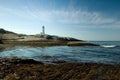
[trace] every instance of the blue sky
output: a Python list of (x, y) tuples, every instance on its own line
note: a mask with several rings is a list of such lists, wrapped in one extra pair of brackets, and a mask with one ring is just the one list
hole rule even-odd
[(0, 28), (3, 28), (7, 30), (19, 33), (30, 34), (36, 34), (41, 33), (42, 30), (41, 29), (43, 25), (45, 26), (47, 34), (63, 36), (68, 36), (84, 40), (120, 40), (120, 0), (0, 0)]

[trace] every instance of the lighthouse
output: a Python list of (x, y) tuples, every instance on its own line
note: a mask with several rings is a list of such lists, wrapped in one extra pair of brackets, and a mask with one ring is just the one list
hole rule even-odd
[(42, 35), (45, 35), (45, 28), (46, 27), (42, 26)]

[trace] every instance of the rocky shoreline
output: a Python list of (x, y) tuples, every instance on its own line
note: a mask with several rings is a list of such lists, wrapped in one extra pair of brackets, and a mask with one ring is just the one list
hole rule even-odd
[(31, 35), (19, 34), (9, 31), (3, 30), (5, 29), (0, 29), (0, 45), (18, 45), (16, 46), (22, 45), (37, 46), (98, 46), (100, 45), (91, 43), (81, 40), (70, 37), (61, 37), (53, 35), (43, 34), (45, 35), (41, 34)]
[[(70, 63), (63, 61), (53, 61), (54, 64), (45, 64), (39, 61), (37, 61), (30, 59), (9, 58), (8, 58), (0, 58), (0, 80), (120, 80), (120, 65), (114, 64), (115, 65), (110, 64), (96, 63)], [(7, 47), (22, 46), (61, 46), (100, 46), (97, 44), (95, 44), (73, 38), (67, 37), (61, 37), (49, 35), (22, 35), (8, 31), (4, 30), (5, 29), (0, 29), (0, 49), (1, 51), (7, 48)]]
[(43, 64), (42, 62), (31, 60), (33, 59), (19, 59), (15, 58), (11, 59), (3, 58), (5, 59), (0, 59), (0, 80), (120, 80), (120, 66), (119, 64), (114, 65), (110, 64), (94, 63), (66, 63), (68, 62), (59, 63), (59, 60), (57, 64), (53, 65), (54, 64)]
[(10, 45), (23, 45), (36, 46), (100, 46), (97, 44), (90, 43), (83, 41), (85, 42), (77, 41), (3, 41), (2, 44), (5, 45), (3, 44)]

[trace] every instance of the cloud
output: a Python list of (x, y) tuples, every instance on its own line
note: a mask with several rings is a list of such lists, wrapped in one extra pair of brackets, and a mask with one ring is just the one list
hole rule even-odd
[(56, 22), (64, 24), (69, 24), (74, 25), (78, 24), (77, 25), (83, 24), (81, 25), (99, 25), (112, 24), (118, 20), (115, 20), (115, 19), (108, 17), (104, 16), (100, 13), (96, 12), (91, 12), (80, 10), (35, 10), (33, 11), (28, 11), (31, 13), (28, 13), (30, 16), (38, 19), (42, 21), (51, 22)]
[(35, 9), (29, 9), (29, 7), (27, 6), (22, 6), (25, 8), (17, 9), (13, 9), (4, 7), (0, 7), (1, 10), (0, 11), (5, 12), (3, 13), (8, 13), (9, 16), (9, 14), (24, 18), (25, 19), (31, 19), (38, 20), (42, 22), (49, 23), (67, 24), (72, 25), (90, 25), (94, 26), (95, 24), (95, 26), (106, 25), (111, 25), (119, 27), (118, 24), (119, 26), (120, 22), (115, 19), (108, 17), (104, 16), (100, 13), (96, 12), (90, 12), (79, 9), (80, 10), (73, 10), (75, 9), (69, 10), (45, 10), (41, 9), (43, 10), (37, 8)]
[[(33, 12), (28, 9), (27, 6), (23, 6), (20, 8), (12, 8), (8, 7), (0, 6), (0, 15), (5, 14), (2, 16), (13, 16), (20, 17), (26, 19), (33, 19), (34, 17), (34, 16)], [(36, 16), (36, 15), (35, 14), (35, 16)]]
[(55, 10), (53, 13), (54, 15), (58, 15), (55, 17), (59, 16), (59, 17), (58, 21), (62, 23), (69, 24), (74, 24), (72, 25), (77, 24), (92, 25), (98, 25), (109, 24), (114, 22), (114, 19), (109, 18), (105, 18), (100, 14), (96, 12), (90, 12), (78, 10), (79, 11), (57, 11), (57, 14)]

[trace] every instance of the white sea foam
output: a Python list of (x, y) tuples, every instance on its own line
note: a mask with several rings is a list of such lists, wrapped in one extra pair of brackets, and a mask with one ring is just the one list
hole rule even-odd
[(101, 45), (101, 47), (109, 48), (113, 48), (117, 46), (115, 45)]

